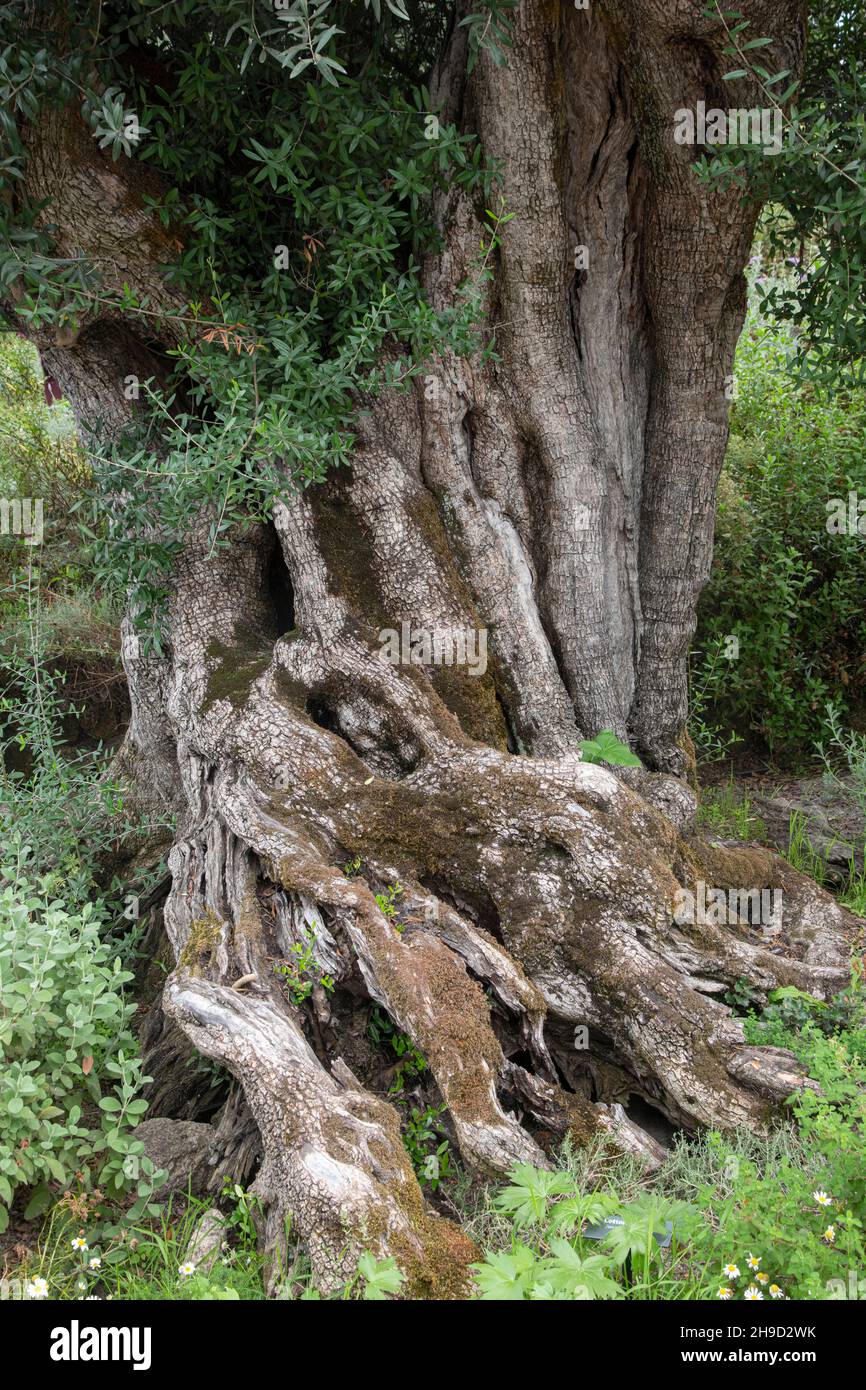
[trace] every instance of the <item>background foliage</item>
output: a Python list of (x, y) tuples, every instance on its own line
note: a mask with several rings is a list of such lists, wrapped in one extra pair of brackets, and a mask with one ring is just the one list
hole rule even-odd
[[(790, 369), (791, 328), (766, 315), (755, 303), (775, 276), (761, 273), (758, 261), (753, 302), (738, 349), (736, 367), (737, 398), (732, 408), (730, 441), (719, 488), (713, 569), (700, 605), (691, 679), (693, 699), (703, 709), (712, 704), (712, 722), (725, 731), (733, 730), (780, 755), (807, 751), (826, 726), (826, 704), (832, 699), (843, 716), (863, 721), (866, 666), (866, 537), (827, 532), (828, 500), (866, 497), (866, 393), (859, 385), (835, 390), (799, 379)], [(739, 638), (739, 656), (725, 658), (727, 637)]]

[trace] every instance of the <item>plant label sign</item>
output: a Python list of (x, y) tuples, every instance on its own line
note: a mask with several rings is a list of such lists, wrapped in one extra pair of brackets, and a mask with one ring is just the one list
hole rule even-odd
[[(611, 1230), (624, 1224), (624, 1218), (617, 1216), (612, 1216), (597, 1224), (591, 1224), (586, 1227), (583, 1233), (584, 1238), (595, 1240), (602, 1240)], [(667, 1221), (665, 1232), (654, 1232), (654, 1237), (660, 1248), (668, 1248), (671, 1244), (673, 1228), (673, 1222)]]

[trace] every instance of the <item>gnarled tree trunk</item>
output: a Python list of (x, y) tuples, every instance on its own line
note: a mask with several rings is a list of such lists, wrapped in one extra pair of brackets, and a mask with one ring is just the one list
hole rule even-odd
[[(174, 577), (167, 653), (144, 658), (130, 626), (124, 644), (134, 715), (121, 762), (126, 779), (179, 813), (166, 920), (177, 963), (165, 987), (164, 1010), (196, 1047), (235, 1073), (260, 1132), (264, 1157), (255, 1185), (268, 1206), (268, 1241), (278, 1243), (286, 1214), (307, 1240), (320, 1286), (338, 1285), (364, 1249), (396, 1256), (417, 1289), (459, 1293), (471, 1247), (455, 1229), (426, 1210), (391, 1107), (352, 1075), (340, 1039), (353, 999), (382, 1006), (427, 1057), (466, 1162), (491, 1172), (546, 1160), (536, 1132), (609, 1130), (623, 1146), (656, 1152), (622, 1107), (639, 1096), (677, 1125), (766, 1125), (776, 1103), (802, 1081), (789, 1054), (745, 1046), (741, 1024), (719, 998), (740, 977), (760, 992), (788, 982), (824, 997), (845, 985), (847, 913), (767, 851), (710, 844), (696, 835), (687, 772), (685, 658), (711, 553), (715, 485), (726, 445), (726, 385), (744, 309), (743, 271), (757, 210), (738, 190), (708, 191), (673, 140), (673, 111), (701, 99), (726, 105), (722, 26), (703, 18), (701, 0), (601, 0), (590, 9), (523, 0), (504, 68), (483, 54), (468, 77), (464, 30), (456, 28), (438, 71), (438, 99), (500, 165), (508, 221), (485, 294), (485, 323), (496, 332), (496, 358), (437, 356), (410, 392), (385, 394), (359, 420), (353, 466), (323, 486), (285, 494), (269, 526), (251, 527), (214, 553), (192, 534)], [(139, 168), (108, 164), (68, 112), (34, 134), (28, 196), (50, 198), (62, 248), (102, 256), (119, 284), (131, 279), (165, 315), (164, 346), (175, 306), (156, 269), (161, 232), (143, 202)], [(151, 350), (135, 319), (94, 313), (71, 345), (42, 340), (43, 360), (87, 421), (123, 419), (122, 378)], [(743, 922), (676, 924), (675, 895), (701, 881), (721, 889), (778, 887), (784, 893), (781, 931), (769, 936)], [(483, 231), (475, 205), (455, 189), (437, 207), (446, 249), (424, 268), (431, 300), (445, 307), (472, 266)], [(413, 630), (489, 632), (489, 669), (386, 661), (380, 633), (408, 623)], [(273, 970), (310, 928), (335, 995), (293, 1004)], [(607, 728), (630, 740), (650, 770), (620, 774), (580, 761), (579, 739)], [(805, 26), (797, 0), (747, 6), (796, 70)], [(385, 914), (375, 895), (400, 884), (399, 917)]]

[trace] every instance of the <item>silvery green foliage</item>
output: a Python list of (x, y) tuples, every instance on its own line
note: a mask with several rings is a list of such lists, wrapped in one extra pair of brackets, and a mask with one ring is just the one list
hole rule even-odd
[(91, 125), (94, 135), (98, 140), (100, 148), (110, 147), (113, 159), (117, 160), (121, 153), (130, 156), (142, 135), (148, 134), (148, 129), (139, 123), (136, 113), (125, 106), (122, 94), (112, 86), (103, 93), (100, 103), (84, 102), (83, 113)]
[(28, 1212), (33, 1215), (51, 1200), (50, 1184), (71, 1185), (77, 1172), (86, 1170), (92, 1182), (117, 1191), (136, 1182), (142, 1210), (152, 1189), (153, 1167), (131, 1134), (148, 1106), (138, 1093), (144, 1080), (129, 1020), (136, 1006), (125, 998), (124, 986), (132, 979), (100, 936), (98, 915), (89, 904), (71, 914), (57, 898), (51, 878), (28, 878), (26, 856), (17, 863), (0, 866), (0, 1101), (0, 1231), (8, 1225), (8, 1209), (19, 1187), (33, 1188)]
[(722, 75), (729, 95), (723, 105), (760, 107), (782, 118), (783, 137), (776, 155), (767, 159), (758, 146), (710, 147), (698, 158), (699, 175), (712, 187), (734, 180), (766, 204), (762, 228), (769, 247), (796, 269), (789, 278), (759, 282), (764, 310), (797, 326), (792, 363), (802, 374), (831, 384), (862, 382), (866, 377), (863, 336), (866, 277), (866, 182), (863, 152), (866, 135), (866, 89), (862, 37), (866, 13), (864, 0), (810, 6), (805, 72), (798, 80), (784, 64), (785, 34), (764, 35), (737, 9), (712, 0), (703, 12), (710, 23), (724, 26), (729, 70)]
[[(42, 36), (29, 32), (24, 1), (0, 4), (0, 130), (10, 157), (0, 162), (0, 193), (20, 183), (27, 165), (26, 128), (59, 102), (80, 103), (97, 143), (119, 161), (144, 161), (154, 170), (163, 189), (152, 210), (179, 249), (175, 264), (163, 269), (181, 303), (168, 336), (180, 335), (176, 373), (167, 383), (136, 379), (137, 422), (124, 439), (91, 438), (95, 485), (81, 520), (94, 547), (98, 579), (128, 593), (145, 646), (159, 652), (166, 575), (191, 521), (203, 508), (213, 514), (213, 545), (250, 516), (266, 516), (290, 483), (318, 481), (350, 457), (358, 402), (391, 387), (406, 387), (443, 343), (460, 354), (482, 346), (476, 331), (486, 249), (452, 303), (434, 311), (422, 288), (420, 261), (437, 240), (432, 198), (457, 184), (498, 206), (478, 142), (432, 111), (425, 79), (447, 27), (447, 13), (432, 3), (414, 6), (410, 23), (401, 0), (253, 0), (224, 0), (216, 13), (207, 0), (179, 0), (169, 8), (150, 0), (104, 15), (95, 57), (85, 12), (44, 51)], [(55, 324), (75, 331), (97, 304), (131, 318), (140, 314), (150, 337), (161, 334), (149, 293), (130, 286), (107, 297), (101, 266), (81, 254), (61, 257), (35, 206), (0, 201), (0, 288), (15, 284), (17, 317), (32, 328)], [(469, 43), (489, 47), (503, 31), (480, 4)], [(148, 53), (166, 78), (145, 78), (131, 55)], [(121, 516), (109, 501), (120, 492), (126, 500)]]

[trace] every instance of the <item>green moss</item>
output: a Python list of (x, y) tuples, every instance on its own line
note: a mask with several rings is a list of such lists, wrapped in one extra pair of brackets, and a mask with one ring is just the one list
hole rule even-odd
[(407, 1274), (406, 1297), (417, 1300), (441, 1300), (452, 1301), (465, 1299), (469, 1297), (470, 1264), (481, 1259), (481, 1253), (468, 1236), (459, 1226), (444, 1218), (436, 1218), (424, 1213), (419, 1225), (418, 1233), (424, 1246), (424, 1258), (420, 1260), (416, 1255), (409, 1255), (404, 1262)]
[(252, 684), (268, 668), (272, 655), (272, 647), (253, 641), (248, 644), (239, 643), (229, 647), (214, 638), (208, 646), (207, 653), (209, 660), (216, 663), (209, 673), (205, 698), (202, 705), (202, 714), (207, 714), (216, 702), (227, 699), (235, 710), (242, 707), (248, 697)]
[(472, 676), (468, 670), (458, 667), (443, 666), (431, 668), (432, 684), (445, 705), (457, 719), (465, 733), (472, 739), (507, 752), (507, 731), (501, 708), (496, 697), (496, 690), (490, 674)]
[(316, 538), (335, 588), (353, 607), (358, 618), (371, 628), (380, 629), (390, 625), (370, 561), (369, 541), (362, 523), (353, 510), (346, 495), (343, 476), (328, 486), (317, 490), (315, 513)]
[(192, 921), (188, 938), (179, 956), (178, 965), (194, 972), (207, 962), (217, 949), (222, 936), (223, 924), (214, 912), (208, 911), (201, 917)]
[[(495, 1125), (501, 1119), (492, 1101), (490, 1080), (498, 1074), (502, 1064), (502, 1050), (489, 1021), (489, 1003), (479, 983), (473, 979), (447, 948), (430, 937), (416, 935), (406, 950), (393, 954), (383, 950), (376, 961), (377, 974), (388, 1001), (398, 1016), (419, 1021), (420, 1035), (413, 1040), (426, 1057), (451, 1110), (465, 1120)], [(418, 1007), (421, 998), (429, 999), (432, 1026), (425, 1026), (425, 1010)]]
[(598, 1117), (593, 1105), (581, 1096), (567, 1096), (568, 1114), (568, 1125), (567, 1134), (575, 1148), (584, 1148), (598, 1139), (599, 1129)]

